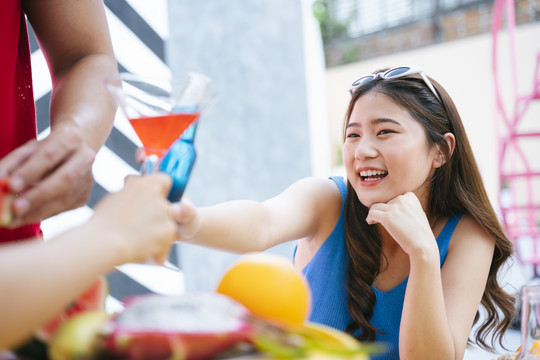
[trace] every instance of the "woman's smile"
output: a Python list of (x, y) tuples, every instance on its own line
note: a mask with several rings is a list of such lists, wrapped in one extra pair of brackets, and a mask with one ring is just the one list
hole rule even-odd
[(361, 179), (361, 184), (364, 186), (371, 186), (376, 184), (383, 180), (388, 174), (388, 171), (375, 168), (362, 168), (357, 171)]

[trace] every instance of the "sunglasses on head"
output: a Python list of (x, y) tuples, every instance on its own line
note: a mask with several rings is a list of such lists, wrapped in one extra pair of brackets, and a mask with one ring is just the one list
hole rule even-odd
[(439, 102), (443, 103), (441, 99), (434, 87), (422, 69), (418, 67), (395, 67), (385, 71), (375, 74), (371, 74), (363, 76), (354, 81), (349, 89), (349, 91), (352, 95), (356, 89), (365, 84), (378, 78), (387, 79), (393, 79), (407, 76), (416, 74), (420, 75), (425, 83), (439, 101)]

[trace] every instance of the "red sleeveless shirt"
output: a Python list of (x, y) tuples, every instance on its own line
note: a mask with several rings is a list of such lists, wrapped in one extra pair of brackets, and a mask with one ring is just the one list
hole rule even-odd
[[(2, 4), (2, 11), (0, 11), (0, 150), (0, 159), (19, 146), (36, 137), (36, 122), (35, 107), (33, 95), (30, 53), (25, 17), (22, 11), (20, 0), (4, 0)], [(0, 243), (41, 236), (40, 224), (33, 224), (14, 229), (0, 229)]]

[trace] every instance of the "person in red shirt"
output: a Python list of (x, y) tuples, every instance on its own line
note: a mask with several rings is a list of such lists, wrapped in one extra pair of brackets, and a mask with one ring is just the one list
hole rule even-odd
[[(60, 0), (7, 0), (2, 2), (2, 10), (0, 14), (0, 143), (0, 178), (8, 178), (10, 190), (17, 195), (12, 207), (14, 217), (9, 229), (0, 229), (0, 243), (41, 236), (39, 224), (41, 220), (67, 210), (85, 205), (93, 183), (92, 165), (96, 152), (104, 143), (112, 127), (116, 106), (104, 86), (105, 79), (114, 79), (118, 76), (116, 63), (108, 29), (103, 2), (99, 0), (64, 1)], [(50, 134), (41, 141), (36, 141), (36, 125), (29, 46), (25, 16), (31, 24), (49, 66), (52, 82), (52, 93), (50, 107)]]

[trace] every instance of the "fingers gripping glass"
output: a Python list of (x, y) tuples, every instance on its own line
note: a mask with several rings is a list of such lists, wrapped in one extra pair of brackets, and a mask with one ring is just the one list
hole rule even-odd
[(383, 79), (393, 79), (407, 76), (416, 74), (420, 75), (425, 83), (439, 101), (439, 102), (443, 103), (439, 95), (430, 81), (421, 68), (417, 67), (396, 67), (386, 71), (375, 74), (371, 74), (363, 76), (353, 82), (349, 90), (352, 95), (356, 89), (364, 84), (374, 80), (379, 77)]

